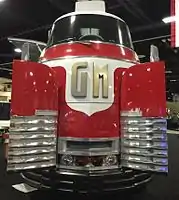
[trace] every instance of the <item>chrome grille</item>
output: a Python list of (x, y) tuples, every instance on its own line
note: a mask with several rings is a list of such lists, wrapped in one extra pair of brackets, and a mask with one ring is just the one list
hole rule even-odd
[(10, 141), (9, 144), (8, 161), (8, 165), (7, 170), (12, 171), (30, 169), (49, 167), (56, 166), (56, 140), (57, 118), (57, 114), (41, 115), (40, 114), (33, 116), (13, 116), (11, 119), (11, 124), (9, 137)]
[(121, 141), (121, 164), (123, 167), (127, 167), (142, 170), (148, 170), (158, 172), (168, 172), (168, 153), (167, 130), (167, 124), (165, 118), (144, 118), (140, 116), (122, 116), (121, 121), (122, 138)]

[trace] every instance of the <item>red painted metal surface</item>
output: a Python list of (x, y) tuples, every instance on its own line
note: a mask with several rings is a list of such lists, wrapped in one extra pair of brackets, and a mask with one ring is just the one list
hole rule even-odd
[[(93, 115), (89, 116), (84, 113), (71, 109), (67, 104), (65, 99), (66, 75), (65, 69), (61, 67), (56, 67), (52, 69), (56, 72), (56, 80), (59, 86), (59, 133), (58, 135), (62, 137), (68, 137), (91, 138), (96, 138), (115, 137), (119, 137), (120, 127), (120, 90), (121, 80), (122, 74), (125, 69), (121, 68), (117, 69), (114, 74), (115, 78), (114, 82), (115, 92), (114, 102), (110, 108), (106, 110), (99, 112), (93, 114)], [(86, 103), (87, 107), (91, 103)]]
[(5, 133), (2, 135), (3, 139), (9, 139), (9, 133)]
[(165, 82), (164, 63), (160, 62), (154, 63), (139, 64), (127, 69), (121, 68), (117, 68), (114, 74), (114, 101), (110, 108), (93, 114), (94, 115), (89, 116), (84, 113), (71, 109), (67, 104), (65, 97), (66, 77), (66, 72), (64, 67), (58, 67), (50, 68), (45, 65), (37, 63), (20, 61), (15, 61), (13, 67), (12, 101), (12, 115), (19, 115), (23, 116), (34, 115), (36, 110), (59, 110), (58, 136), (65, 137), (95, 138), (114, 137), (120, 137), (120, 111), (129, 111), (136, 108), (142, 111), (143, 116), (150, 117), (166, 116)]
[(142, 111), (143, 116), (148, 117), (162, 117), (166, 116), (166, 110), (165, 77), (165, 66), (163, 62), (156, 62), (152, 63), (139, 64), (134, 66), (128, 69), (123, 76), (122, 80), (121, 95), (121, 111), (129, 111), (136, 108)]
[(132, 62), (138, 62), (138, 58), (135, 52), (131, 49), (121, 46), (114, 45), (112, 44), (94, 43), (90, 43), (90, 45), (86, 45), (81, 43), (67, 43), (69, 44), (64, 44), (56, 45), (50, 48), (46, 49), (44, 55), (39, 59), (43, 61), (46, 60), (51, 60), (57, 58), (71, 56), (92, 56), (107, 57), (113, 59), (119, 59), (129, 60)]
[(14, 61), (13, 65), (12, 86), (12, 92), (11, 115), (28, 116), (34, 115), (35, 114), (35, 110), (57, 110), (58, 108), (58, 103), (57, 98), (58, 92), (58, 88), (55, 83), (54, 79), (53, 70), (50, 68), (42, 64), (30, 62), (22, 61)]
[[(176, 47), (176, 21), (172, 21), (174, 22), (171, 22), (171, 45), (173, 48)], [(176, 14), (176, 0), (170, 0), (171, 2), (170, 6), (171, 4), (171, 16), (175, 16)]]

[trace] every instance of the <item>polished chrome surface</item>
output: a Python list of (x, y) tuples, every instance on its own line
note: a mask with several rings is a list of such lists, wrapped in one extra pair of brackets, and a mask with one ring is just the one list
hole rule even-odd
[(127, 167), (142, 170), (146, 170), (158, 172), (168, 172), (168, 152), (167, 129), (167, 124), (165, 118), (156, 118), (152, 117), (150, 118), (146, 118), (139, 116), (122, 115), (121, 120), (121, 130), (122, 134), (121, 145), (121, 164), (123, 167)]
[(53, 151), (51, 154), (49, 153), (38, 155), (23, 155), (16, 157), (12, 157), (14, 158), (10, 157), (9, 160), (10, 163), (11, 161), (11, 164), (26, 163), (36, 162), (40, 162), (52, 160), (55, 160), (55, 154), (54, 156)]
[(60, 169), (55, 171), (47, 170), (48, 169), (31, 172), (24, 172), (23, 177), (26, 183), (38, 188), (40, 187), (45, 189), (50, 186), (52, 189), (55, 184), (55, 189), (62, 191), (73, 192), (86, 193), (94, 191), (95, 193), (98, 192), (100, 193), (104, 191), (105, 192), (110, 191), (112, 192), (131, 188), (135, 188), (137, 186), (145, 184), (151, 180), (151, 175), (145, 172), (140, 171), (136, 170), (132, 170), (119, 168), (117, 169), (112, 169), (108, 170), (108, 169), (92, 171), (77, 170), (69, 169)]
[[(82, 55), (80, 56), (66, 56), (54, 58), (49, 60), (50, 59), (43, 59), (40, 61), (38, 62), (40, 63), (48, 65), (47, 62), (53, 61), (56, 60), (72, 59), (82, 58), (84, 57), (97, 58), (102, 58), (107, 59), (118, 60), (120, 59), (111, 58), (107, 56), (85, 56), (87, 55), (83, 56)], [(127, 59), (121, 58), (120, 61), (131, 63), (136, 64), (138, 64), (138, 62), (132, 61)]]
[(56, 139), (52, 138), (48, 139), (44, 138), (45, 139), (37, 139), (39, 140), (34, 139), (28, 140), (30, 139), (22, 140), (16, 139), (18, 140), (11, 139), (11, 135), (10, 137), (10, 142), (9, 147), (14, 148), (20, 147), (19, 148), (23, 147), (21, 148), (26, 147), (32, 147), (36, 148), (34, 147), (45, 146), (43, 147), (48, 146), (52, 146), (56, 145)]
[(63, 169), (75, 170), (79, 171), (77, 170), (82, 171), (80, 170), (89, 171), (95, 171), (104, 170), (108, 170), (119, 169), (119, 166), (116, 165), (112, 166), (108, 167), (110, 166), (102, 166), (96, 167), (92, 165), (90, 166), (82, 166), (84, 167), (78, 166), (68, 166), (60, 165), (58, 166), (60, 170)]
[(8, 154), (10, 156), (15, 156), (28, 155), (32, 155), (32, 154), (36, 155), (46, 153), (52, 153), (56, 150), (55, 147), (51, 146), (53, 147), (49, 146), (44, 146), (46, 147), (36, 147), (34, 150), (34, 147), (25, 148), (27, 147), (19, 148), (10, 148)]
[(14, 171), (30, 169), (41, 168), (56, 166), (56, 143), (57, 143), (56, 139), (57, 115), (52, 115), (49, 110), (49, 115), (45, 115), (23, 116), (24, 117), (18, 116), (14, 116), (11, 118), (11, 122), (9, 138), (10, 139), (9, 146), (8, 158), (8, 162), (7, 171)]
[(95, 141), (96, 142), (101, 141), (105, 141), (103, 142), (108, 141), (114, 141), (119, 140), (119, 137), (115, 137), (107, 138), (109, 137), (101, 138), (84, 138), (70, 137), (60, 137), (59, 139), (62, 141)]
[(55, 44), (45, 49), (51, 48), (54, 47), (52, 48), (62, 45), (66, 45), (70, 44), (69, 45), (73, 44), (77, 44), (90, 45), (94, 43), (95, 44), (104, 44), (113, 45), (118, 47), (122, 47), (127, 49), (133, 52), (134, 53), (135, 53), (134, 49), (131, 48), (124, 45), (110, 42), (106, 42), (93, 40), (88, 40), (84, 41), (86, 40), (80, 41), (79, 40), (75, 41), (63, 42), (59, 44)]
[[(58, 140), (58, 153), (61, 154), (66, 154), (86, 156), (91, 156), (115, 154), (119, 154), (120, 152), (120, 143), (119, 138), (68, 138), (60, 137)], [(70, 147), (70, 142), (73, 142), (73, 146)], [(95, 147), (93, 146), (94, 144), (95, 146)]]
[(19, 132), (17, 133), (21, 134), (21, 132), (40, 132), (41, 130), (42, 134), (44, 131), (49, 133), (49, 131), (55, 131), (56, 129), (56, 117), (52, 116), (28, 116), (26, 117), (13, 117), (11, 118), (10, 131), (13, 132)]
[(22, 163), (14, 164), (14, 163), (9, 165), (8, 170), (9, 171), (13, 171), (11, 170), (15, 171), (18, 171), (32, 169), (44, 168), (49, 167), (54, 167), (54, 164), (55, 160), (49, 160), (47, 161), (42, 162), (30, 163)]

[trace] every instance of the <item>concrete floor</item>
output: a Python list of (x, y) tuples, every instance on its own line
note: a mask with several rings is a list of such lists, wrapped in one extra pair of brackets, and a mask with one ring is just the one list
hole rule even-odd
[[(126, 194), (122, 195), (123, 194), (118, 194), (114, 196), (106, 196), (102, 199), (134, 200), (179, 200), (179, 135), (173, 134), (169, 134), (169, 174), (166, 176), (159, 175), (155, 175), (153, 180), (143, 192), (131, 193)], [(19, 192), (12, 188), (12, 185), (15, 184), (22, 183), (23, 181), (18, 174), (6, 174), (5, 169), (5, 164), (3, 158), (2, 145), (0, 148), (0, 200), (24, 200), (37, 199), (50, 200), (60, 199), (62, 200), (67, 198), (61, 194), (47, 194), (35, 193), (30, 199), (28, 195)], [(91, 199), (91, 197), (80, 197), (80, 199)], [(74, 198), (78, 198), (73, 195), (70, 199)]]

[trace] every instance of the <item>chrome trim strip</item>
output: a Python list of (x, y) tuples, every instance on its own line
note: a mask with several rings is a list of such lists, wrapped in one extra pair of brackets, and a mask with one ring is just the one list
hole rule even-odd
[(141, 181), (137, 183), (134, 183), (135, 187), (149, 182), (152, 180), (152, 177), (150, 177), (145, 180)]
[(166, 141), (162, 142), (158, 141), (160, 142), (153, 142), (155, 141), (149, 142), (151, 141), (147, 142), (149, 141), (143, 141), (135, 140), (137, 141), (132, 140), (128, 140), (124, 139), (122, 140), (123, 146), (124, 147), (128, 148), (131, 147), (145, 149), (152, 149), (163, 150), (167, 150), (168, 148), (168, 142)]
[(32, 127), (30, 124), (29, 127), (25, 126), (27, 127), (20, 126), (22, 127), (14, 127), (12, 128), (11, 126), (10, 130), (11, 134), (13, 132), (41, 132), (45, 131), (43, 132), (49, 132), (57, 130), (55, 129), (57, 128), (52, 125), (52, 127), (50, 126), (43, 126), (37, 127), (39, 126)]
[(23, 147), (25, 148), (15, 148), (11, 149), (11, 147), (8, 153), (9, 156), (14, 156), (29, 155), (35, 155), (48, 153), (52, 153), (56, 151), (56, 148), (54, 147), (48, 146), (50, 147), (46, 146), (48, 147), (37, 147), (34, 149), (33, 147), (29, 148)]
[(154, 133), (155, 132), (151, 130), (150, 132), (145, 134), (146, 133), (141, 134), (143, 133), (138, 133), (132, 134), (129, 132), (127, 130), (125, 134), (124, 132), (124, 137), (127, 139), (137, 140), (142, 141), (148, 141), (159, 140), (164, 139), (162, 140), (167, 141), (167, 138), (162, 136), (161, 134), (157, 134), (153, 135), (155, 134), (151, 135), (150, 133)]
[(29, 132), (31, 133), (27, 132), (20, 133), (18, 132), (17, 134), (15, 131), (13, 135), (11, 135), (11, 140), (15, 140), (28, 139), (39, 139), (50, 138), (54, 138), (54, 136), (55, 132), (52, 132), (48, 134), (47, 132), (42, 133), (44, 132), (42, 132), (37, 134), (36, 132), (33, 133)]
[(43, 162), (47, 161), (48, 162), (50, 160), (55, 160), (56, 156), (57, 155), (54, 155), (53, 151), (51, 154), (49, 153), (37, 155), (29, 155), (13, 156), (11, 161), (11, 156), (9, 156), (9, 162), (12, 164), (10, 165), (14, 164), (33, 163), (31, 164), (38, 162)]
[(48, 116), (46, 117), (50, 116), (48, 117), (57, 116), (58, 116), (58, 111), (50, 110), (36, 110), (35, 113), (36, 116)]
[(68, 166), (58, 165), (57, 167), (60, 169), (58, 170), (63, 169), (61, 170), (65, 169), (78, 170), (91, 171), (106, 170), (119, 169), (119, 166), (118, 165), (114, 166), (107, 166), (95, 167), (97, 166), (88, 167), (82, 166), (84, 167), (72, 166)]
[(143, 173), (135, 174), (134, 176), (135, 178), (139, 178), (143, 176), (148, 176), (149, 174), (144, 172)]
[(148, 171), (159, 172), (164, 173), (168, 172), (168, 167), (166, 166), (162, 166), (147, 164), (134, 163), (132, 162), (124, 161), (122, 162), (123, 166), (134, 169), (139, 170)]
[(147, 126), (152, 125), (156, 123), (163, 123), (165, 126), (166, 122), (166, 119), (162, 118), (150, 117), (151, 118), (142, 117), (142, 118), (139, 116), (134, 116), (134, 118), (130, 118), (132, 119), (130, 121), (126, 119), (127, 120), (123, 119), (125, 120), (121, 121), (127, 125), (135, 125), (140, 126), (138, 125), (143, 126)]
[(61, 60), (70, 59), (83, 58), (87, 57), (87, 58), (91, 57), (89, 58), (97, 58), (108, 59), (120, 61), (126, 62), (136, 65), (134, 64), (139, 64), (139, 62), (132, 61), (127, 59), (121, 59), (113, 58), (105, 56), (94, 56), (88, 55), (90, 56), (86, 55), (82, 55), (78, 56), (69, 56), (57, 57), (52, 59), (48, 59), (47, 61), (47, 59), (41, 60), (39, 60), (39, 63), (43, 64), (47, 64), (45, 63), (56, 60)]
[(64, 18), (78, 15), (89, 15), (87, 14), (93, 15), (91, 14), (105, 16), (114, 18), (115, 19), (116, 19), (125, 23), (125, 21), (118, 17), (112, 14), (106, 12), (96, 11), (90, 12), (92, 11), (87, 12), (89, 11), (82, 11), (80, 12), (74, 12), (68, 13), (64, 15), (63, 15), (55, 20), (54, 24), (58, 21)]
[(149, 157), (162, 157), (167, 158), (168, 154), (167, 150), (158, 150), (154, 149), (151, 153), (151, 150), (150, 149), (142, 148), (144, 149), (140, 148), (141, 149), (137, 148), (124, 148), (122, 152), (122, 153), (130, 155), (137, 155), (135, 156), (139, 155)]
[(46, 116), (44, 119), (44, 116), (40, 116), (37, 118), (36, 116), (32, 116), (22, 117), (20, 116), (16, 117), (18, 116), (15, 116), (11, 117), (11, 123), (20, 124), (36, 124), (41, 123), (50, 124), (52, 123), (53, 125), (56, 121), (56, 117)]
[(78, 41), (72, 41), (64, 42), (57, 44), (55, 44), (51, 46), (46, 47), (46, 49), (48, 49), (56, 47), (61, 45), (70, 44), (76, 44), (74, 43), (79, 44), (86, 45), (90, 45), (94, 43), (95, 44), (104, 44), (111, 45), (119, 47), (122, 47), (127, 49), (131, 51), (136, 55), (137, 55), (135, 51), (133, 51), (135, 50), (131, 48), (121, 44), (107, 42), (92, 40), (86, 40), (80, 41), (76, 40)]
[(135, 184), (131, 186), (125, 186), (122, 188), (106, 189), (105, 191), (116, 191), (120, 190), (131, 189), (137, 187), (139, 185), (145, 184), (149, 182), (149, 180), (150, 182), (152, 178), (150, 177), (146, 179), (137, 183), (133, 183)]
[(121, 158), (122, 160), (126, 160), (130, 162), (133, 162), (142, 164), (146, 164), (161, 165), (161, 166), (166, 165), (164, 166), (168, 165), (168, 158), (156, 158), (151, 156), (149, 157), (141, 155), (140, 156), (136, 155), (138, 156), (134, 155), (130, 155), (122, 154)]
[(21, 173), (22, 178), (36, 185), (40, 185), (40, 183), (36, 181), (29, 179), (24, 176), (25, 175)]
[(21, 164), (17, 163), (19, 164), (8, 163), (8, 167), (7, 170), (10, 171), (18, 171), (22, 170), (35, 169), (41, 168), (54, 167), (54, 164), (55, 160), (48, 160), (48, 161), (33, 163), (19, 163)]
[(108, 150), (100, 149), (96, 149), (96, 151), (94, 151), (94, 152), (90, 150), (91, 151), (82, 152), (85, 150), (81, 151), (59, 151), (58, 153), (63, 155), (63, 154), (67, 155), (82, 156), (99, 156), (114, 155), (119, 154), (119, 150), (115, 151), (111, 151), (110, 149)]
[(47, 44), (39, 41), (29, 39), (17, 38), (12, 37), (8, 37), (8, 40), (11, 41), (19, 42), (30, 43), (38, 45), (41, 45), (45, 47), (47, 46)]
[(10, 140), (9, 147), (12, 148), (22, 148), (29, 147), (33, 148), (31, 147), (37, 148), (35, 147), (43, 146), (44, 148), (50, 146), (55, 146), (56, 144), (56, 139), (54, 138), (46, 139), (46, 138), (35, 140), (37, 139), (32, 140), (34, 139), (30, 140), (28, 139), (21, 141), (23, 140), (19, 141), (18, 138), (16, 142), (16, 140), (11, 140), (11, 136), (10, 135)]
[(63, 141), (86, 141), (90, 142), (88, 141), (94, 142), (92, 141), (97, 142), (98, 142), (105, 141), (103, 142), (108, 141), (115, 141), (121, 139), (119, 137), (115, 137), (105, 138), (84, 138), (70, 137), (59, 137), (58, 140)]

